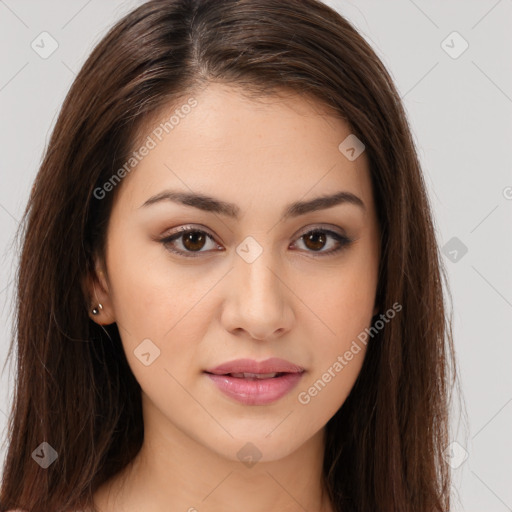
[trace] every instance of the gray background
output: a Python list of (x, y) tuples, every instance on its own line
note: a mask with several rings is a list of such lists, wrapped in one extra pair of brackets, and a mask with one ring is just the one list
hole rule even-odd
[[(455, 501), (453, 510), (497, 512), (512, 511), (512, 439), (512, 376), (511, 367), (512, 271), (512, 170), (510, 152), (512, 137), (512, 0), (434, 1), (407, 0), (381, 1), (326, 2), (352, 21), (386, 64), (401, 93), (418, 147), (434, 209), (439, 240), (444, 250), (453, 301), (454, 332), (463, 396), (455, 399), (451, 439), (459, 444), (451, 447)], [(17, 255), (11, 243), (59, 109), (79, 67), (111, 25), (141, 1), (60, 0), (44, 1), (0, 0), (0, 39), (1, 55), (0, 78), (0, 184), (0, 312), (2, 329), (0, 333), (0, 368), (4, 363), (11, 334), (13, 281)], [(0, 436), (5, 439), (7, 415), (13, 388), (13, 364), (6, 365), (0, 377)], [(49, 32), (59, 45), (52, 55), (44, 60), (30, 46), (43, 30)], [(465, 52), (453, 58), (463, 47), (463, 41), (449, 34), (456, 30), (469, 45)], [(467, 422), (458, 403), (464, 399)], [(6, 454), (2, 446), (0, 460)]]

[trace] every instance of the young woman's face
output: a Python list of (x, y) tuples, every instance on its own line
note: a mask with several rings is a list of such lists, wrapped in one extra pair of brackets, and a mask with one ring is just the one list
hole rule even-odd
[[(362, 331), (370, 325), (375, 306), (379, 254), (379, 232), (366, 154), (350, 160), (338, 147), (351, 132), (343, 120), (323, 114), (319, 104), (299, 96), (275, 97), (256, 102), (245, 98), (237, 89), (213, 83), (190, 102), (171, 106), (141, 140), (149, 150), (137, 149), (141, 162), (123, 178), (108, 225), (104, 287), (96, 285), (94, 293), (104, 309), (94, 319), (100, 323), (117, 322), (128, 362), (143, 391), (144, 419), (166, 436), (175, 431), (228, 459), (239, 460), (241, 447), (266, 461), (282, 458), (316, 436), (344, 402), (359, 373), (366, 349), (362, 342), (349, 360), (344, 356)], [(303, 369), (301, 373), (279, 365), (272, 370), (288, 372), (283, 376), (258, 380), (229, 376), (213, 377), (207, 372), (236, 359), (262, 361), (277, 357)], [(343, 192), (360, 199), (324, 203), (314, 200)], [(169, 119), (176, 108), (179, 112), (167, 134), (158, 124)], [(240, 373), (252, 367), (231, 367), (217, 373)], [(266, 373), (261, 366), (251, 373)]]

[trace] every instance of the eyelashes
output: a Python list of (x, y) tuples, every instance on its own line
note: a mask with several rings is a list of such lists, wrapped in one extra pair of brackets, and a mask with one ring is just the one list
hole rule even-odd
[[(213, 249), (217, 249), (221, 251), (225, 250), (216, 243), (214, 237), (206, 231), (196, 228), (180, 228), (178, 232), (164, 238), (159, 241), (170, 252), (186, 258), (200, 257), (201, 254), (213, 252), (210, 250), (202, 250), (210, 242)], [(315, 257), (324, 257), (339, 253), (342, 250), (348, 247), (354, 240), (329, 229), (321, 228), (314, 228), (303, 233), (297, 240), (305, 247), (304, 251), (311, 254)], [(335, 247), (328, 250), (323, 250), (329, 243), (329, 239), (335, 243)], [(313, 250), (309, 249), (307, 244), (313, 244)], [(176, 247), (177, 242), (183, 247), (181, 248)]]

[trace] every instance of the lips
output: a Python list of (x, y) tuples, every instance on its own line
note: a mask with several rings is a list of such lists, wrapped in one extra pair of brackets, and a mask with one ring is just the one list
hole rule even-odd
[(276, 358), (271, 358), (260, 362), (249, 359), (239, 359), (224, 363), (214, 368), (206, 370), (206, 373), (217, 375), (229, 375), (233, 377), (255, 379), (257, 378), (262, 379), (278, 377), (282, 374), (289, 373), (302, 373), (305, 369), (284, 359)]
[(289, 393), (298, 383), (302, 377), (305, 370), (301, 367), (283, 359), (271, 358), (261, 362), (247, 359), (240, 359), (225, 363), (204, 372), (221, 392), (229, 398), (245, 405), (265, 405), (275, 402)]

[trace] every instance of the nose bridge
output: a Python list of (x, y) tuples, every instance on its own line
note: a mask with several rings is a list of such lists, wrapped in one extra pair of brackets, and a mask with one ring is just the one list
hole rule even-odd
[(280, 281), (274, 269), (276, 266), (276, 262), (271, 250), (260, 245), (256, 246), (252, 241), (247, 242), (250, 251), (244, 254), (243, 250), (247, 247), (242, 244), (237, 248), (238, 260), (236, 263), (236, 275), (240, 279), (243, 290), (242, 296), (248, 301), (253, 308), (274, 307), (280, 303)]
[(247, 239), (238, 246), (232, 275), (234, 279), (234, 295), (236, 299), (231, 305), (230, 328), (242, 328), (248, 332), (255, 338), (260, 339), (271, 336), (276, 331), (288, 328), (288, 322), (291, 317), (284, 291), (282, 279), (279, 275), (279, 264), (276, 257), (269, 248), (265, 248), (254, 239)]

